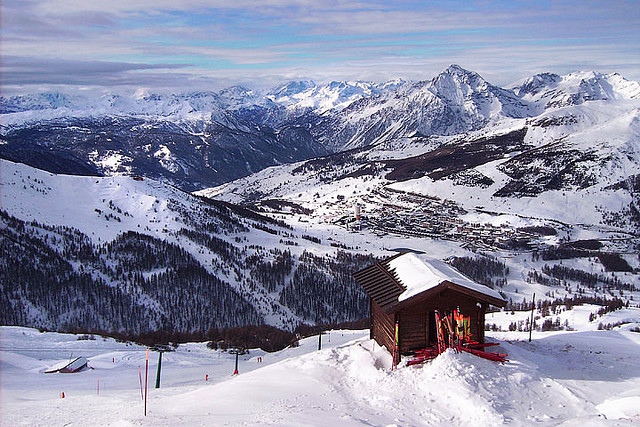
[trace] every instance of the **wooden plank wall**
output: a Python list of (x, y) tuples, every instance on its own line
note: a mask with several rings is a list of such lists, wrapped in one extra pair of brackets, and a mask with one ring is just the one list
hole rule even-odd
[(399, 325), (400, 347), (401, 353), (412, 350), (421, 349), (427, 347), (427, 320), (428, 312), (426, 305), (415, 305), (399, 313)]
[(391, 354), (393, 354), (395, 343), (395, 315), (393, 314), (389, 315), (382, 310), (378, 304), (373, 301), (371, 303), (371, 336), (378, 344), (387, 348)]

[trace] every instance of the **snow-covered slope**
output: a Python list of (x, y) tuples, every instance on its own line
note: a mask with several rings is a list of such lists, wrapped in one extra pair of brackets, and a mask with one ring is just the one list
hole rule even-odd
[[(151, 180), (136, 180), (131, 177), (76, 177), (57, 175), (5, 161), (1, 161), (2, 192), (0, 206), (10, 214), (25, 221), (42, 221), (47, 224), (75, 228), (88, 235), (95, 241), (108, 241), (114, 239), (123, 229), (142, 230), (156, 237), (164, 237), (170, 232), (174, 232), (184, 225), (176, 216), (174, 210), (169, 207), (171, 201), (179, 201), (184, 208), (195, 202), (187, 194), (169, 186), (165, 186)], [(110, 226), (110, 220), (106, 219), (109, 213), (117, 215), (119, 227)]]
[(617, 73), (605, 74), (593, 71), (589, 72), (577, 72), (562, 76), (550, 73), (538, 74), (527, 79), (513, 88), (514, 93), (524, 100), (532, 103), (538, 107), (539, 111), (550, 108), (577, 105), (590, 101), (616, 100), (627, 99), (640, 99), (640, 83), (627, 80)]
[[(508, 363), (499, 364), (464, 353), (446, 352), (427, 364), (390, 370), (391, 356), (368, 337), (368, 331), (328, 330), (322, 337), (322, 350), (317, 350), (318, 336), (301, 340), (299, 347), (271, 353), (251, 349), (248, 354), (240, 356), (239, 375), (233, 376), (234, 354), (207, 349), (203, 343), (182, 344), (175, 351), (163, 353), (160, 388), (155, 388), (158, 358), (155, 352), (150, 353), (146, 413), (144, 398), (145, 348), (100, 337), (79, 340), (79, 336), (39, 332), (24, 328), (0, 327), (2, 415), (3, 425), (148, 425), (162, 426), (185, 425), (274, 425), (289, 426), (312, 425), (354, 426), (387, 425), (446, 425), (456, 424), (529, 426), (581, 425), (598, 426), (631, 425), (640, 420), (640, 369), (637, 363), (640, 335), (629, 330), (640, 325), (638, 308), (615, 314), (616, 318), (626, 317), (630, 321), (625, 330), (591, 331), (586, 320), (590, 307), (585, 310), (565, 311), (560, 318), (571, 318), (578, 331), (559, 333), (534, 333), (530, 343), (527, 332), (488, 333), (510, 357)], [(92, 369), (75, 374), (43, 374), (44, 370), (62, 360), (67, 360), (70, 354), (87, 356)], [(526, 317), (528, 312), (492, 319), (505, 327), (514, 317)], [(603, 321), (612, 322), (614, 317), (605, 317)]]
[[(324, 257), (335, 257), (337, 250), (314, 231), (296, 230), (285, 224), (227, 204), (211, 203), (156, 181), (134, 177), (84, 177), (56, 175), (0, 159), (0, 205), (2, 212), (0, 241), (3, 245), (2, 268), (6, 268), (2, 283), (3, 321), (52, 329), (70, 329), (79, 312), (103, 309), (104, 298), (92, 292), (117, 292), (118, 304), (131, 305), (131, 317), (113, 318), (114, 311), (83, 317), (83, 328), (136, 333), (163, 327), (205, 331), (210, 327), (247, 324), (241, 310), (249, 309), (250, 323), (263, 322), (292, 330), (300, 323), (329, 323), (358, 319), (367, 310), (364, 295), (352, 282), (348, 257), (338, 264), (344, 271), (332, 271), (317, 267), (315, 279), (300, 272)], [(32, 284), (24, 278), (43, 274), (56, 286), (62, 286), (65, 299), (78, 292), (63, 309), (61, 290), (57, 305), (41, 304), (40, 295), (48, 281), (37, 280)], [(327, 293), (316, 307), (297, 298), (300, 292)], [(170, 277), (173, 285), (167, 289), (177, 294), (170, 298), (155, 288), (155, 281)], [(77, 291), (64, 287), (65, 278), (89, 281), (89, 296), (83, 284)], [(180, 305), (193, 296), (206, 308), (184, 310)], [(198, 274), (199, 278), (181, 277), (182, 268)], [(306, 285), (312, 279), (325, 291)], [(286, 293), (294, 301), (284, 301), (281, 293)], [(146, 316), (147, 323), (141, 323), (138, 315)], [(299, 239), (308, 243), (302, 247), (297, 246)], [(204, 312), (214, 310), (209, 319)], [(204, 283), (193, 288), (198, 279)]]

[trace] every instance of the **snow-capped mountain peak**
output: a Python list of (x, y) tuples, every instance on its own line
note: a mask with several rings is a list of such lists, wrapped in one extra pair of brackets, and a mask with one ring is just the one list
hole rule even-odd
[(291, 110), (305, 110), (309, 109), (314, 110), (321, 114), (331, 110), (342, 110), (355, 101), (364, 98), (377, 94), (379, 90), (376, 84), (367, 82), (355, 81), (332, 81), (326, 84), (319, 85), (311, 80), (299, 80), (290, 82), (278, 87), (266, 95), (267, 98), (276, 103), (284, 106)]
[(503, 116), (510, 117), (526, 117), (530, 112), (530, 107), (517, 98), (513, 92), (500, 88), (489, 83), (477, 73), (465, 69), (457, 65), (453, 64), (446, 69), (431, 81), (432, 91), (451, 108), (464, 110), (471, 116), (475, 116), (477, 120), (485, 121)]
[(467, 70), (457, 65), (453, 64), (447, 68), (437, 76), (433, 78), (431, 82), (434, 90), (442, 96), (452, 101), (459, 103), (463, 103), (470, 94), (476, 92), (487, 91), (489, 87), (489, 83), (478, 74)]
[(606, 74), (593, 71), (574, 72), (563, 76), (546, 73), (533, 76), (514, 88), (514, 92), (524, 100), (536, 104), (539, 109), (555, 108), (582, 104), (589, 101), (597, 101), (635, 99), (640, 99), (640, 83), (628, 80), (616, 73)]
[(552, 73), (540, 73), (527, 78), (513, 88), (514, 93), (520, 97), (532, 96), (540, 92), (544, 87), (551, 87), (562, 81), (562, 77), (560, 75)]
[(266, 96), (268, 98), (275, 102), (278, 102), (283, 99), (285, 100), (291, 97), (296, 95), (307, 91), (316, 87), (316, 84), (313, 80), (307, 79), (305, 80), (301, 80), (291, 81), (281, 85), (268, 92)]

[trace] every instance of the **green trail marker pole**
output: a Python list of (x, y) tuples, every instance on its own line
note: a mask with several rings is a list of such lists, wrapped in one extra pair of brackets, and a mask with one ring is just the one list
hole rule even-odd
[(529, 333), (529, 342), (531, 342), (532, 338), (532, 333), (534, 317), (535, 303), (535, 293), (533, 293), (532, 300), (532, 304), (531, 315)]
[(161, 368), (163, 351), (159, 351), (159, 356), (157, 369), (156, 380), (155, 388), (160, 388)]
[(144, 415), (146, 418), (147, 414), (147, 403), (148, 387), (148, 383), (149, 353), (149, 349), (146, 350), (145, 365), (145, 378), (144, 385), (145, 389), (144, 394)]
[(235, 368), (233, 374), (234, 375), (238, 375), (239, 371), (238, 370), (238, 365), (239, 351), (236, 351), (235, 356)]

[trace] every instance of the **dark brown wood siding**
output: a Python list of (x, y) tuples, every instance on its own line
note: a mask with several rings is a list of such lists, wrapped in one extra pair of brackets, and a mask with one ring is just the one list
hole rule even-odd
[(428, 312), (425, 305), (421, 304), (410, 307), (398, 313), (399, 323), (399, 330), (400, 346), (401, 352), (406, 352), (427, 347), (427, 322)]
[[(478, 329), (475, 333), (478, 335), (473, 335), (473, 337), (478, 337), (477, 341), (481, 342), (485, 342), (485, 333), (484, 326), (485, 328), (486, 311), (486, 307), (483, 306), (483, 308), (477, 315), (477, 321), (474, 322), (472, 317), (472, 325), (476, 324), (476, 329)], [(472, 328), (472, 334), (474, 331)], [(477, 327), (479, 324), (479, 329)]]
[(395, 315), (386, 313), (376, 302), (372, 301), (371, 306), (370, 323), (371, 321), (371, 337), (380, 345), (385, 347), (393, 354), (395, 343)]
[(388, 271), (388, 269), (382, 263), (376, 263), (368, 267), (353, 274), (356, 281), (377, 304), (384, 310), (389, 312), (393, 305), (397, 304), (399, 295), (404, 291), (404, 287), (399, 283), (395, 274)]

